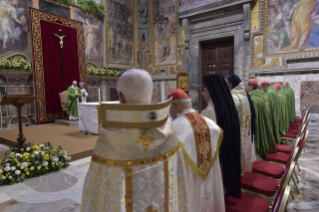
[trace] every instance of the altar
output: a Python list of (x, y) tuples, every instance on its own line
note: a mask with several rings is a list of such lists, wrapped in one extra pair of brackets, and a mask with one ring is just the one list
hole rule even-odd
[[(93, 134), (99, 134), (101, 121), (100, 120), (100, 103), (98, 102), (90, 102), (88, 103), (78, 103), (78, 109), (79, 127), (79, 131), (84, 132), (88, 131), (86, 132)], [(117, 101), (110, 101), (106, 102), (101, 102), (104, 104), (112, 103), (112, 104), (116, 103), (120, 103)]]

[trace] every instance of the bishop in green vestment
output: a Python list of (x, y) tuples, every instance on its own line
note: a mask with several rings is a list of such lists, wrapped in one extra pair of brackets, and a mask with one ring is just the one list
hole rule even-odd
[(276, 144), (271, 125), (270, 117), (270, 113), (271, 113), (267, 95), (266, 96), (263, 90), (257, 90), (258, 84), (257, 80), (251, 78), (246, 84), (246, 89), (250, 96), (253, 103), (256, 115), (255, 128), (255, 145), (257, 149), (258, 156), (263, 156), (269, 153), (276, 152)]
[(278, 99), (278, 95), (271, 85), (270, 87), (269, 84), (267, 81), (263, 80), (260, 87), (265, 93), (268, 97), (269, 101), (269, 105), (271, 113), (270, 114), (270, 119), (274, 136), (275, 141), (278, 145), (279, 141), (279, 112)]
[(282, 88), (283, 90), (287, 91), (289, 97), (289, 101), (288, 105), (289, 104), (291, 109), (290, 110), (290, 122), (295, 121), (296, 121), (296, 117), (295, 104), (295, 95), (293, 90), (289, 85), (289, 81), (288, 83), (287, 81), (283, 83)]
[(285, 93), (280, 91), (281, 89), (281, 84), (279, 83), (277, 83), (273, 85), (274, 90), (277, 92), (278, 96), (279, 114), (279, 131), (280, 135), (284, 135), (287, 131), (288, 132), (290, 124), (289, 119), (288, 107), (287, 102), (287, 97)]
[(82, 94), (81, 90), (78, 86), (77, 88), (77, 82), (73, 80), (73, 84), (68, 88), (67, 93), (67, 113), (69, 117), (69, 120), (78, 120), (78, 102), (81, 102)]

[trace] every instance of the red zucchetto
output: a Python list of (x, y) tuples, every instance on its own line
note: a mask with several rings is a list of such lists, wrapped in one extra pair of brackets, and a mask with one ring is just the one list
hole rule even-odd
[(173, 100), (185, 99), (189, 99), (188, 95), (182, 90), (180, 89), (175, 89), (169, 93), (167, 97), (169, 100), (172, 96)]

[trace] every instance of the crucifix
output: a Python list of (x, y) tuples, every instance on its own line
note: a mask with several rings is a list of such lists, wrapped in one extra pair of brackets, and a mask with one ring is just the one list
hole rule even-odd
[(60, 54), (61, 70), (61, 75), (63, 79), (64, 77), (64, 72), (63, 57), (63, 39), (65, 38), (69, 38), (68, 36), (62, 35), (62, 31), (60, 27), (59, 30), (59, 34), (57, 34), (51, 33), (51, 35), (59, 38), (60, 40), (59, 45), (60, 43)]

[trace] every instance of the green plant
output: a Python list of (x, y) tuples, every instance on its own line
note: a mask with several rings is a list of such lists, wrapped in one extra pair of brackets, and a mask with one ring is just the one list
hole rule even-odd
[(98, 14), (99, 16), (103, 16), (105, 15), (104, 6), (101, 4), (97, 3), (93, 0), (78, 0), (77, 3), (83, 11), (87, 11)]
[(68, 156), (66, 151), (63, 153), (62, 147), (53, 148), (50, 142), (43, 144), (39, 145), (34, 145), (30, 143), (24, 148), (20, 149), (20, 153), (15, 152), (10, 147), (11, 153), (5, 153), (4, 159), (1, 163), (3, 169), (0, 169), (0, 185), (8, 185), (21, 182), (28, 178), (36, 177), (60, 170), (69, 166), (70, 156)]
[(70, 6), (75, 3), (75, 0), (49, 0), (51, 1), (59, 4), (63, 4), (69, 6)]
[(107, 69), (91, 68), (87, 68), (87, 72), (85, 72), (89, 75), (106, 76), (120, 77), (125, 71), (126, 70), (118, 69), (109, 69), (105, 70)]
[(22, 59), (18, 59), (17, 61), (13, 60), (3, 59), (5, 60), (0, 60), (0, 69), (13, 70), (23, 70), (28, 72), (31, 71), (32, 68), (30, 63), (29, 62)]

